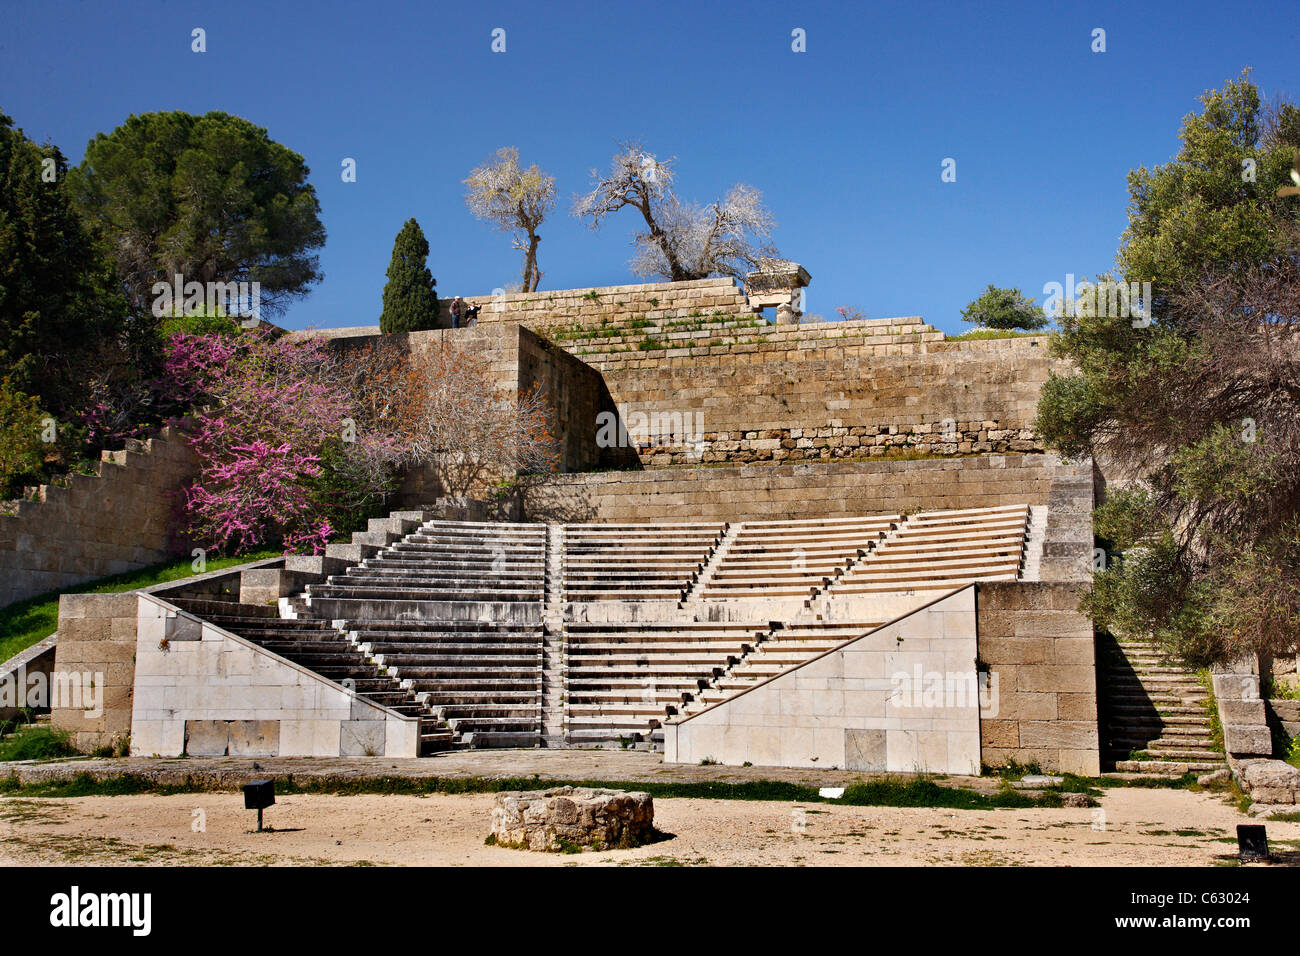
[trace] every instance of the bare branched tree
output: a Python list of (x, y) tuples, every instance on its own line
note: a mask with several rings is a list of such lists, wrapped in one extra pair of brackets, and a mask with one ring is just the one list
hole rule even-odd
[(757, 265), (760, 258), (780, 256), (770, 242), (764, 242), (776, 224), (757, 189), (742, 183), (732, 187), (724, 199), (706, 206), (680, 200), (673, 190), (675, 157), (662, 161), (633, 141), (623, 141), (607, 175), (592, 169), (593, 188), (573, 201), (573, 215), (591, 220), (592, 229), (598, 229), (607, 215), (629, 206), (640, 212), (647, 228), (634, 237), (635, 254), (630, 264), (635, 274), (679, 281), (725, 275), (740, 278)]
[(512, 233), (513, 248), (524, 252), (522, 291), (536, 291), (542, 275), (537, 263), (537, 250), (540, 239), (537, 229), (556, 202), (555, 180), (534, 164), (525, 170), (520, 167), (518, 149), (512, 146), (498, 149), (495, 160), (473, 170), (464, 182), (467, 187), (466, 204), (477, 218), (492, 223), (498, 230)]
[(487, 363), (463, 351), (447, 347), (412, 365), (410, 375), (400, 397), (400, 430), (410, 463), (430, 465), (446, 495), (462, 496), (493, 483), (513, 480), (518, 476), (553, 471), (559, 458), (551, 424), (552, 410), (539, 389), (518, 395), (501, 393)]

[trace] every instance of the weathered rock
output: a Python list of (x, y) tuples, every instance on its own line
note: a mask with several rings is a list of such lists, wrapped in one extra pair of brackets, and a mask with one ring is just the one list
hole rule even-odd
[(492, 813), (492, 830), (489, 840), (501, 845), (544, 851), (561, 849), (565, 845), (591, 846), (598, 849), (641, 845), (653, 835), (653, 799), (648, 793), (564, 786), (542, 791), (506, 792), (497, 795)]
[(1224, 724), (1236, 726), (1263, 725), (1266, 721), (1265, 703), (1262, 699), (1248, 700), (1232, 700), (1227, 698), (1218, 700), (1220, 719)]
[(1201, 775), (1197, 779), (1197, 785), (1204, 787), (1208, 787), (1220, 783), (1226, 783), (1231, 777), (1230, 771), (1225, 768), (1213, 772)]
[(1062, 795), (1062, 802), (1065, 807), (1079, 808), (1092, 807), (1097, 805), (1096, 801), (1087, 794), (1081, 793), (1067, 792)]
[(1223, 726), (1224, 746), (1228, 753), (1236, 755), (1269, 755), (1272, 751), (1272, 739), (1270, 730), (1266, 724), (1252, 725), (1238, 725), (1226, 724)]
[(1029, 789), (1040, 789), (1046, 787), (1058, 787), (1063, 783), (1064, 777), (1052, 775), (1028, 775), (1012, 783), (1013, 788), (1022, 790)]
[(1263, 804), (1294, 805), (1300, 797), (1300, 769), (1279, 760), (1253, 760), (1242, 764), (1240, 768), (1241, 784), (1255, 802)]
[(1268, 704), (1280, 721), (1287, 722), (1300, 722), (1300, 700), (1295, 700), (1276, 698), (1269, 700)]

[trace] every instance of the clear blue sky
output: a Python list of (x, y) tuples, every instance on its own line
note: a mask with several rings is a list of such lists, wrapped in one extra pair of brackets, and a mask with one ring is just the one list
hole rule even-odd
[[(1136, 165), (1165, 163), (1176, 151), (1180, 118), (1197, 107), (1197, 96), (1251, 66), (1263, 92), (1300, 98), (1300, 3), (1288, 2), (951, 3), (619, 2), (101, 3), (6, 0), (0, 19), (0, 104), (33, 139), (56, 142), (75, 164), (94, 133), (111, 130), (133, 112), (222, 110), (246, 117), (307, 158), (329, 238), (322, 254), (323, 282), (280, 321), (291, 328), (374, 323), (394, 234), (410, 215), (424, 225), (440, 294), (481, 294), (518, 279), (519, 258), (506, 237), (472, 218), (463, 204), (464, 176), (503, 144), (555, 175), (563, 201), (540, 233), (544, 289), (637, 282), (627, 267), (636, 216), (626, 209), (597, 234), (568, 215), (569, 201), (609, 159), (619, 138), (634, 136), (662, 157), (676, 155), (680, 194), (708, 202), (742, 179), (761, 189), (778, 222), (777, 245), (812, 272), (808, 311), (831, 317), (845, 303), (875, 317), (918, 314), (946, 331), (960, 330), (959, 310), (989, 283), (1017, 286), (1041, 302), (1043, 283), (1109, 269), (1126, 219), (1126, 173)], [(342, 158), (357, 159), (358, 182), (340, 182)], [(190, 52), (193, 27), (206, 29), (208, 53)], [(490, 52), (491, 30), (506, 28), (507, 53)], [(1107, 53), (1091, 53), (1091, 31), (1106, 29)], [(957, 182), (941, 183), (941, 161), (957, 160)], [(791, 30), (806, 30), (807, 53), (791, 52)]]

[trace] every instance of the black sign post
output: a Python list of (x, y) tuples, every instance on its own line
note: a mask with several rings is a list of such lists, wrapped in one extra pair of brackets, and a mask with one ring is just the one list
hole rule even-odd
[(1239, 850), (1239, 857), (1242, 862), (1247, 862), (1265, 860), (1269, 859), (1269, 852), (1265, 825), (1237, 825), (1237, 831)]
[(275, 803), (274, 781), (270, 779), (252, 781), (243, 787), (246, 809), (256, 809), (258, 814), (257, 832), (263, 832), (263, 809)]

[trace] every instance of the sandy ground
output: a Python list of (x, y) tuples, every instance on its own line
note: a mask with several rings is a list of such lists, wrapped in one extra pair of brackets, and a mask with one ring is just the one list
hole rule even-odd
[[(266, 812), (266, 823), (274, 832), (254, 833), (255, 815), (243, 809), (240, 793), (72, 798), (0, 798), (0, 865), (357, 865), (582, 866), (661, 865), (1229, 865), (1235, 862), (1235, 826), (1250, 820), (1216, 794), (1134, 788), (1109, 790), (1094, 809), (963, 811), (693, 799), (656, 799), (656, 823), (666, 839), (634, 850), (547, 854), (485, 846), (493, 795), (365, 796), (288, 795)], [(1276, 865), (1300, 865), (1300, 823), (1267, 823)]]

